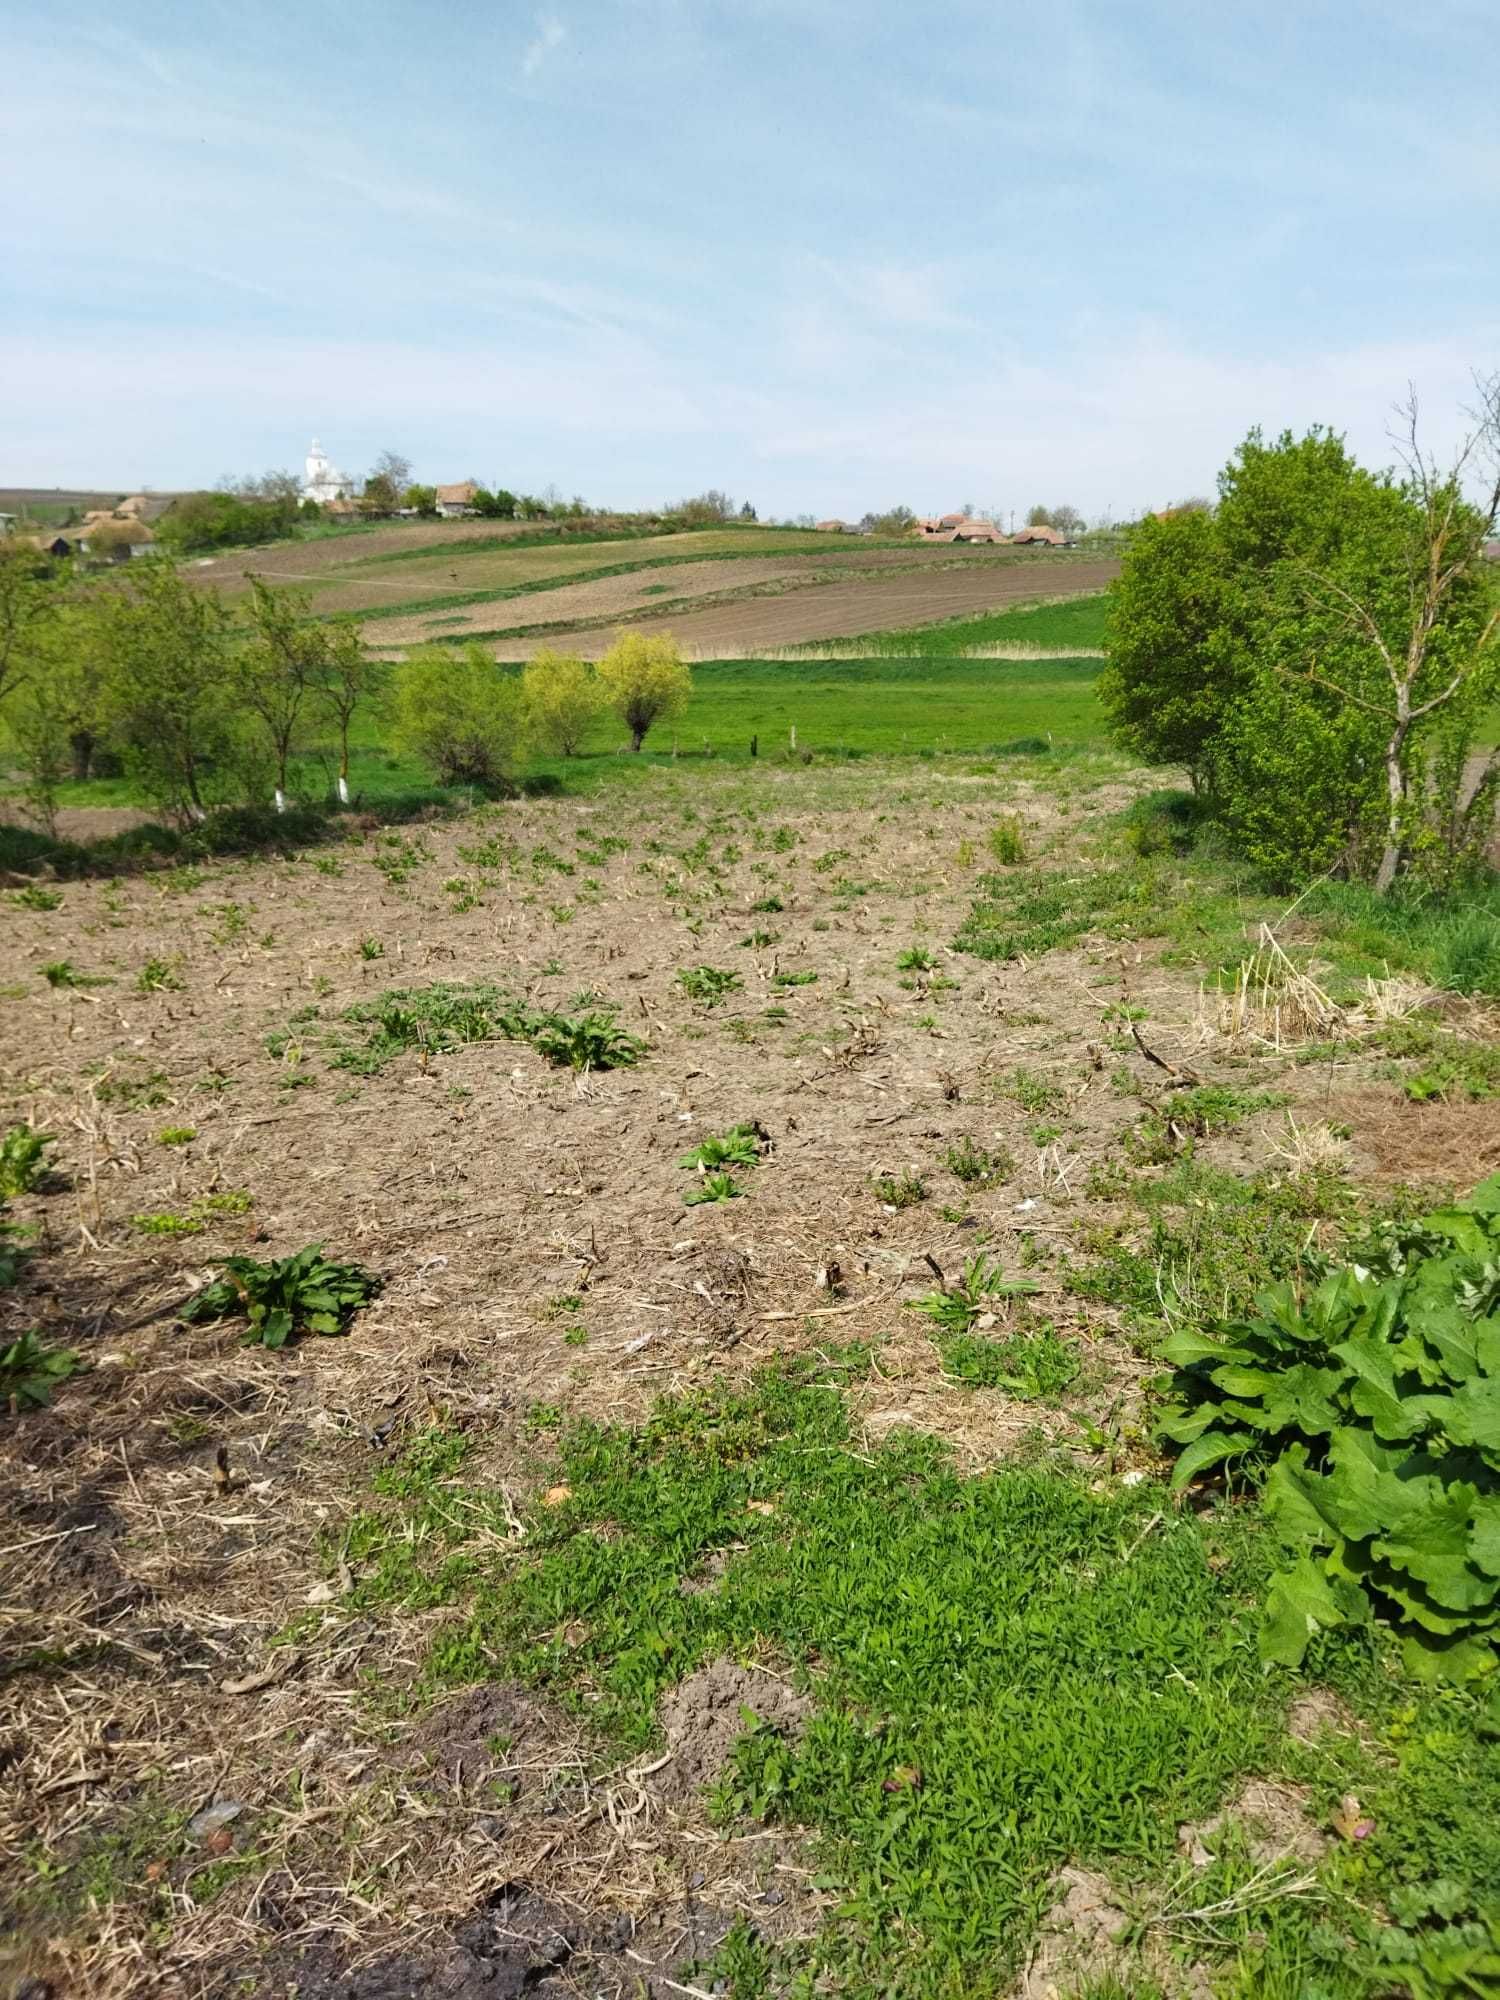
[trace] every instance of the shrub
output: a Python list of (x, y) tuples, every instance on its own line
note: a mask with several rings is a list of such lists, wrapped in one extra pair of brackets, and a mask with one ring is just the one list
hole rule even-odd
[(988, 838), (988, 845), (995, 860), (1002, 865), (1017, 865), (1027, 860), (1023, 824), (1018, 815), (1012, 814), (1004, 817), (993, 827)]
[(650, 636), (637, 632), (624, 632), (599, 663), (598, 676), (611, 707), (631, 731), (631, 750), (638, 753), (650, 728), (681, 713), (691, 696), (691, 675), (671, 634)]
[(1495, 1667), (1500, 1634), (1500, 1174), (1463, 1201), (1399, 1229), (1304, 1294), (1284, 1283), (1261, 1294), (1253, 1313), (1206, 1334), (1182, 1329), (1161, 1350), (1174, 1366), (1159, 1434), (1180, 1448), (1173, 1488), (1225, 1464), (1264, 1479), (1265, 1506), (1289, 1554), (1269, 1590), (1261, 1642), (1265, 1659), (1296, 1667), (1316, 1631), (1385, 1616), (1402, 1627), (1409, 1664), (1421, 1674), (1460, 1678)]
[(392, 737), (397, 746), (422, 759), (442, 784), (472, 784), (490, 792), (513, 790), (524, 747), (525, 731), (520, 683), (503, 672), (482, 645), (474, 643), (457, 652), (435, 647), (418, 649), (399, 667), (395, 682)]
[(383, 1280), (354, 1263), (335, 1263), (323, 1257), (320, 1245), (310, 1245), (286, 1258), (263, 1262), (244, 1257), (231, 1257), (224, 1266), (226, 1277), (202, 1289), (184, 1308), (180, 1317), (189, 1324), (243, 1316), (250, 1323), (245, 1342), (276, 1350), (301, 1334), (341, 1335), (348, 1332), (353, 1315), (380, 1291)]
[(537, 744), (564, 756), (576, 756), (605, 703), (605, 693), (595, 669), (576, 655), (564, 655), (544, 647), (526, 664), (521, 677), (521, 696), (528, 729)]

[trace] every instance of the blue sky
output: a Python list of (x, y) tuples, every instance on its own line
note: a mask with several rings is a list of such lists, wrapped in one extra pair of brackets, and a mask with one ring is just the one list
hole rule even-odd
[(1500, 366), (1500, 123), (1494, 111), (1494, 0), (1308, 0), (1300, 7), (1226, 9), (1210, 0), (1081, 0), (1039, 8), (900, 0), (427, 0), (242, 0), (37, 7), (0, 0), (8, 190), (0, 221), (0, 483), (182, 486), (300, 460), (312, 432), (353, 472), (391, 445), (431, 478), (475, 477), (617, 504), (653, 503), (715, 483), (775, 514), (1063, 500), (1118, 516), (1205, 488), (1246, 427), (1330, 421), (1381, 463), (1391, 404), (1415, 380), (1439, 448), (1451, 434), (1472, 367)]

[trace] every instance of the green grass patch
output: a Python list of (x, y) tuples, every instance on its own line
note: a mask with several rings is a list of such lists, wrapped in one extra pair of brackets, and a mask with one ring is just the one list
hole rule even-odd
[[(1105, 648), (1108, 595), (1101, 593), (1020, 607), (930, 625), (868, 634), (855, 643), (867, 644), (873, 656), (892, 648), (907, 652), (919, 649), (931, 658), (960, 653), (967, 648), (992, 644), (1064, 649), (1075, 646), (1088, 653)], [(1038, 595), (1047, 588), (1047, 573), (1038, 565)]]
[[(1352, 1732), (1314, 1754), (1287, 1743), (1282, 1722), (1293, 1675), (1263, 1670), (1256, 1649), (1257, 1602), (1274, 1558), (1252, 1509), (1172, 1510), (1152, 1483), (1124, 1489), (1048, 1464), (961, 1475), (935, 1439), (907, 1433), (876, 1444), (852, 1432), (841, 1388), (867, 1371), (868, 1355), (776, 1366), (740, 1390), (723, 1385), (664, 1401), (644, 1428), (537, 1423), (538, 1479), (553, 1503), (536, 1505), (518, 1545), (502, 1494), (464, 1479), (464, 1441), (434, 1432), (375, 1480), (380, 1497), (343, 1538), (360, 1609), (395, 1602), (434, 1613), (425, 1676), (433, 1688), (515, 1674), (583, 1713), (600, 1733), (601, 1763), (651, 1749), (660, 1697), (698, 1667), (724, 1658), (761, 1665), (806, 1691), (811, 1714), (799, 1735), (743, 1710), (744, 1734), (710, 1804), (729, 1829), (751, 1820), (812, 1830), (815, 1865), (836, 1899), (820, 1937), (778, 1952), (740, 1936), (733, 1992), (834, 1990), (853, 1999), (988, 2000), (1025, 1964), (1058, 1869), (1069, 1861), (1106, 1869), (1143, 1912), (1165, 1894), (1196, 1910), (1241, 1886), (1255, 1870), (1234, 1844), (1205, 1875), (1174, 1857), (1177, 1824), (1216, 1811), (1246, 1774), (1301, 1776), (1324, 1825), (1342, 1793), (1357, 1791), (1374, 1828), (1325, 1862), (1313, 1894), (1264, 1896), (1181, 1931), (1181, 1958), (1209, 1961), (1224, 1994), (1356, 2000), (1398, 1990), (1391, 1970), (1405, 1961), (1480, 1964), (1490, 1926), (1500, 1939), (1500, 1761), (1481, 1705), (1455, 1691), (1424, 1711), (1368, 1633), (1317, 1638), (1309, 1670), (1368, 1717), (1369, 1744)], [(1490, 1990), (1455, 1981), (1416, 1989), (1437, 1995)]]

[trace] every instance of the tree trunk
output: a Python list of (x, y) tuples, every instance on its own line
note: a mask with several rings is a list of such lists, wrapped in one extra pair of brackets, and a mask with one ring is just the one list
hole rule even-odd
[(1385, 752), (1385, 764), (1389, 805), (1385, 846), (1373, 885), (1376, 895), (1387, 896), (1393, 884), (1403, 857), (1404, 845), (1403, 819), (1407, 788), (1404, 761), (1404, 750), (1410, 727), (1410, 717), (1400, 713)]
[(640, 727), (632, 730), (632, 751), (637, 754), (641, 752), (646, 731)]
[(92, 763), (96, 740), (92, 732), (82, 729), (72, 731), (69, 738), (73, 778), (78, 781), (86, 781), (91, 775)]

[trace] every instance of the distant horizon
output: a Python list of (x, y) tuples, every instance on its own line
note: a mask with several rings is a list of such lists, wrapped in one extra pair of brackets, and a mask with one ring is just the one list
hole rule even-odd
[(1474, 247), (1500, 239), (1500, 175), (1483, 0), (1217, 20), (1190, 0), (1145, 0), (1126, 15), (1097, 0), (1040, 19), (955, 0), (939, 21), (875, 0), (853, 36), (836, 0), (552, 0), (506, 9), (262, 5), (251, 11), (162, 0), (147, 21), (83, 0), (63, 21), (11, 9), (1, 90), (13, 157), (47, 161), (37, 193), (0, 216), (0, 439), (16, 484), (86, 491), (82, 468), (129, 471), (123, 490), (185, 491), (299, 462), (313, 434), (353, 473), (396, 448), (426, 482), (481, 476), (635, 512), (713, 486), (778, 517), (942, 510), (969, 496), (988, 512), (1064, 503), (1120, 519), (1204, 491), (1247, 431), (1331, 425), (1371, 467), (1390, 463), (1390, 411), (1415, 382), (1436, 453), (1451, 448), (1471, 377), (1500, 363), (1500, 267)]

